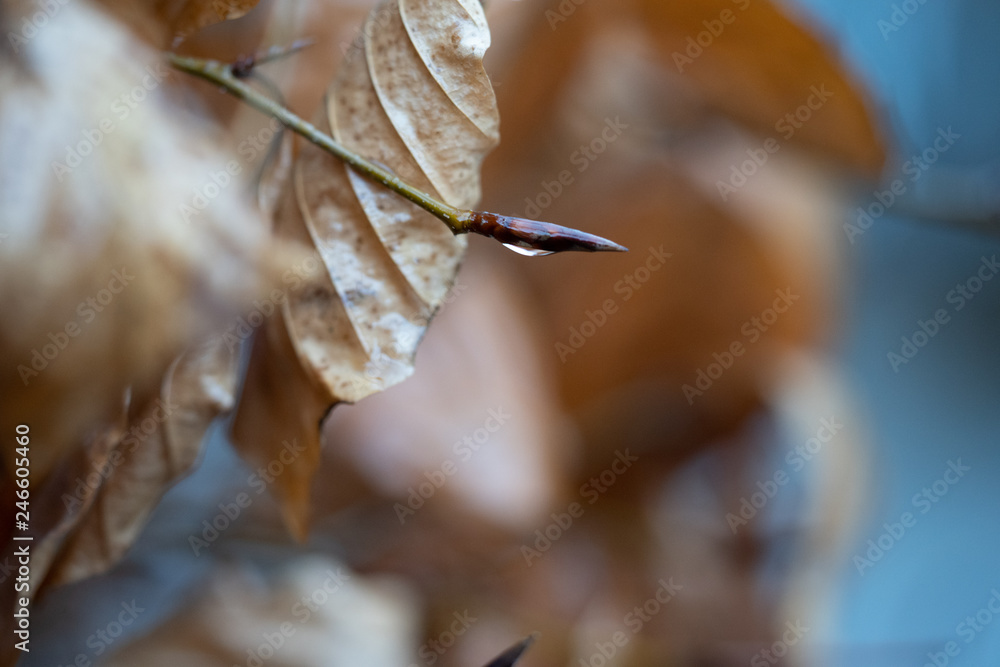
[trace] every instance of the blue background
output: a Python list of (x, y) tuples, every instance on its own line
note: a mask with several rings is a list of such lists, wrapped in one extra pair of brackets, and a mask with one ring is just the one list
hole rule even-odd
[[(1000, 614), (967, 644), (968, 635), (956, 635), (957, 625), (983, 608), (1000, 582), (1000, 374), (1000, 277), (985, 284), (981, 292), (958, 313), (946, 300), (947, 292), (976, 274), (982, 257), (1000, 253), (1000, 238), (943, 224), (937, 219), (948, 213), (979, 226), (991, 215), (995, 226), (1000, 204), (1000, 3), (990, 0), (908, 2), (913, 13), (895, 32), (884, 29), (898, 3), (866, 0), (799, 0), (793, 10), (808, 15), (848, 62), (873, 95), (892, 146), (886, 179), (899, 178), (899, 164), (931, 145), (939, 129), (951, 126), (960, 138), (889, 212), (849, 245), (852, 277), (848, 305), (848, 335), (838, 355), (869, 425), (874, 447), (871, 506), (854, 552), (863, 553), (868, 539), (878, 539), (884, 522), (896, 522), (904, 511), (914, 512), (917, 522), (864, 576), (849, 562), (838, 575), (839, 593), (832, 636), (817, 638), (830, 665), (925, 665), (928, 652), (941, 652), (948, 641), (956, 641), (961, 652), (948, 665), (1000, 665)], [(895, 373), (886, 356), (939, 308), (947, 308), (952, 318), (918, 354)], [(913, 496), (942, 476), (950, 460), (960, 459), (972, 469), (925, 515), (911, 503)], [(874, 198), (866, 192), (857, 203), (866, 207)]]

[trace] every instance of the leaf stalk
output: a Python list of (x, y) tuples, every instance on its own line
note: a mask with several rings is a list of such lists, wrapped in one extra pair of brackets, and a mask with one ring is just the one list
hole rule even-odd
[(459, 209), (443, 202), (403, 180), (385, 168), (362, 157), (273, 99), (255, 89), (243, 80), (247, 73), (241, 69), (234, 73), (234, 65), (212, 60), (169, 53), (168, 58), (174, 68), (213, 83), (257, 110), (276, 119), (288, 128), (344, 162), (357, 172), (381, 184), (434, 215), (448, 226), (456, 235), (470, 232), (492, 237), (506, 244), (552, 252), (571, 250), (590, 251), (624, 251), (628, 249), (606, 239), (554, 224), (509, 217), (491, 213)]

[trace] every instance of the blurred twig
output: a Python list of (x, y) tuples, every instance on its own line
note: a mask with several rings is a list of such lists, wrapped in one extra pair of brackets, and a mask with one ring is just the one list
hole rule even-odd
[(243, 78), (251, 74), (255, 67), (270, 62), (292, 55), (310, 46), (315, 42), (311, 39), (300, 39), (287, 46), (273, 46), (265, 50), (261, 50), (249, 55), (238, 58), (231, 68), (233, 75), (239, 78)]

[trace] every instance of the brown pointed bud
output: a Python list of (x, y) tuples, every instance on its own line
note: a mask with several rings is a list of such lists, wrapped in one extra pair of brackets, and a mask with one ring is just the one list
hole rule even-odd
[(628, 249), (607, 239), (570, 228), (550, 223), (480, 211), (471, 211), (467, 222), (466, 231), (479, 234), (493, 238), (515, 250), (522, 248), (531, 251), (523, 254), (545, 254), (557, 252), (572, 251), (598, 252), (603, 251), (626, 252)]
[(536, 640), (539, 635), (536, 631), (523, 640), (512, 646), (486, 665), (486, 667), (511, 667), (516, 663), (527, 648)]

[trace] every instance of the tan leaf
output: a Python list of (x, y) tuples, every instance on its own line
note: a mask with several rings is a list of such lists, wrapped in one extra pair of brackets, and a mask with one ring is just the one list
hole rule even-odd
[[(277, 213), (278, 234), (313, 246), (324, 270), (322, 278), (306, 289), (292, 292), (280, 320), (257, 340), (233, 434), (245, 458), (258, 464), (275, 459), (283, 440), (294, 439), (318, 449), (317, 424), (330, 405), (339, 401), (353, 402), (402, 381), (412, 373), (416, 346), (452, 284), (466, 244), (433, 216), (355, 174), (337, 160), (309, 143), (303, 147)], [(481, 61), (490, 37), (481, 7), (476, 0), (438, 0), (434, 2), (387, 0), (373, 9), (364, 28), (364, 48), (349, 52), (328, 91), (317, 126), (359, 153), (390, 168), (402, 178), (455, 206), (468, 208), (480, 197), (479, 168), (484, 155), (498, 142), (496, 104)], [(305, 525), (306, 498), (313, 467), (303, 464), (283, 473), (276, 487), (294, 533), (301, 535)], [(289, 424), (281, 408), (287, 401), (260, 401), (280, 388), (267, 386), (278, 375), (277, 364), (301, 364), (301, 371), (287, 371), (280, 391), (302, 399), (306, 416)], [(318, 451), (309, 451), (308, 461), (318, 461)], [(272, 330), (280, 324), (286, 333)]]
[[(319, 425), (334, 401), (297, 360), (296, 351), (289, 337), (286, 313), (273, 316), (258, 332), (253, 343), (251, 356), (233, 432), (235, 446), (253, 468), (266, 468), (275, 461), (282, 463), (279, 474), (272, 477), (274, 493), (282, 500), (283, 519), (296, 539), (305, 539), (308, 528), (310, 481), (319, 463), (320, 442)], [(279, 458), (287, 442), (305, 449), (288, 464)]]
[(110, 474), (81, 515), (71, 535), (59, 545), (59, 555), (43, 584), (47, 587), (65, 584), (103, 571), (118, 561), (135, 540), (151, 512), (168, 488), (191, 469), (198, 457), (203, 438), (212, 420), (233, 407), (237, 373), (236, 354), (217, 339), (209, 344), (190, 350), (175, 361), (163, 381), (160, 397), (130, 418), (126, 431), (106, 459)]

